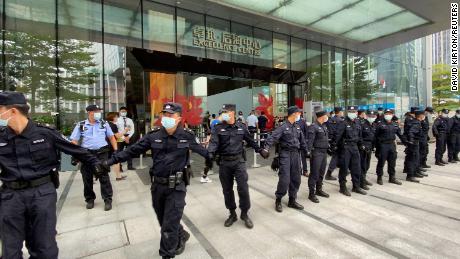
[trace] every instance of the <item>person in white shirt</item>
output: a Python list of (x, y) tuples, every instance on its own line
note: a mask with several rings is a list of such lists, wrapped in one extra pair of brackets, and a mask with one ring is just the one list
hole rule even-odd
[(247, 122), (248, 129), (251, 133), (255, 133), (257, 131), (258, 125), (258, 119), (256, 115), (254, 110), (253, 109), (247, 119), (246, 124)]
[[(131, 144), (130, 142), (135, 132), (135, 129), (134, 124), (132, 119), (127, 117), (127, 108), (125, 107), (121, 107), (119, 111), (119, 117), (116, 124), (118, 128), (119, 132), (124, 132), (123, 138), (121, 138), (118, 142), (118, 150), (121, 152)], [(131, 158), (127, 161), (128, 165), (128, 170), (135, 170), (135, 169), (132, 164), (132, 160)], [(120, 163), (120, 169), (122, 172), (122, 167)]]

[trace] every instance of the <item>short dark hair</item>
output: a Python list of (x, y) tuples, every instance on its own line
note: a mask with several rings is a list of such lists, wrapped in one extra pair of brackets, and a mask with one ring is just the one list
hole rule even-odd
[(127, 111), (128, 110), (127, 107), (123, 106), (119, 108), (120, 112), (122, 110), (126, 110)]
[(116, 112), (109, 112), (108, 114), (107, 112), (106, 119), (106, 120), (112, 122), (116, 116), (118, 116), (120, 115)]
[(29, 110), (30, 109), (29, 105), (25, 104), (15, 104), (13, 105), (7, 105), (6, 108), (9, 109), (15, 108), (16, 109), (23, 115), (26, 116), (28, 116)]

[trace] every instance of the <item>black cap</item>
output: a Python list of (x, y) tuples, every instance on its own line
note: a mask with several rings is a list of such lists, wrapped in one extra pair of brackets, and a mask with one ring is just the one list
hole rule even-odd
[(25, 104), (26, 104), (26, 100), (24, 95), (22, 94), (23, 93), (10, 91), (0, 92), (0, 105), (6, 106), (6, 105)]
[(327, 112), (323, 110), (319, 111), (318, 112), (317, 110), (316, 115), (317, 118), (321, 117), (328, 114), (327, 113)]
[(347, 111), (357, 111), (358, 110), (358, 106), (347, 106)]
[(288, 110), (288, 116), (294, 113), (298, 112), (302, 112), (303, 111), (296, 106), (289, 106), (287, 112)]
[(460, 113), (460, 109), (458, 109), (457, 108), (456, 113)]
[(343, 110), (342, 107), (334, 107), (334, 112), (337, 113)]
[(416, 113), (414, 112), (419, 110), (419, 107), (410, 107), (410, 113)]
[(449, 110), (447, 109), (442, 109), (442, 111), (441, 112), (445, 114), (448, 114), (449, 112)]
[(434, 110), (433, 108), (428, 106), (428, 107), (425, 108), (425, 112), (426, 111), (431, 113), (435, 111)]
[(383, 111), (384, 110), (383, 107), (378, 107), (377, 111), (378, 110), (379, 111)]
[(415, 113), (416, 116), (420, 115), (424, 115), (424, 111), (422, 110), (416, 110)]
[(236, 111), (236, 105), (234, 104), (224, 104), (222, 107), (222, 111)]
[(358, 114), (366, 113), (367, 112), (363, 109), (358, 109)]
[(373, 110), (367, 110), (367, 115), (377, 115), (377, 112)]
[(172, 113), (180, 113), (182, 112), (182, 108), (181, 104), (172, 102), (168, 102), (163, 105), (163, 108), (162, 112), (174, 114)]
[(92, 104), (93, 105), (89, 105), (86, 107), (86, 111), (95, 111), (102, 110), (98, 105)]
[(384, 113), (392, 113), (393, 115), (393, 110), (391, 109), (385, 109)]

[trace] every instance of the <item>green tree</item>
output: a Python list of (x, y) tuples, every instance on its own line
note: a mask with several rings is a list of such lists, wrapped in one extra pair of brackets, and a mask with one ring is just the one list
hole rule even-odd
[(459, 103), (456, 99), (456, 94), (451, 91), (450, 78), (450, 66), (446, 64), (438, 64), (434, 65), (433, 64), (432, 81), (433, 105), (436, 110), (440, 110), (445, 108), (450, 109), (458, 109)]

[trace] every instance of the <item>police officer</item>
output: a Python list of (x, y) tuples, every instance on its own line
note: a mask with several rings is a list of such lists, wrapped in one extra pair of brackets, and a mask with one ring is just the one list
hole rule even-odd
[(378, 107), (377, 112), (377, 117), (375, 121), (376, 124), (383, 122), (385, 122), (384, 115), (384, 111), (383, 107)]
[[(377, 182), (379, 185), (383, 185), (383, 168), (386, 161), (388, 163), (387, 168), (389, 176), (389, 182), (394, 184), (401, 185), (402, 183), (396, 179), (395, 174), (395, 168), (397, 156), (396, 143), (395, 145), (396, 135), (405, 144), (405, 139), (401, 132), (400, 128), (392, 119), (394, 115), (392, 109), (386, 109), (384, 113), (384, 122), (376, 124), (375, 134), (376, 144), (377, 145), (375, 154), (378, 160), (376, 169), (377, 177)], [(417, 182), (419, 180), (413, 179)]]
[(347, 116), (344, 121), (339, 122), (334, 133), (333, 142), (334, 140), (334, 146), (338, 147), (339, 159), (340, 167), (339, 174), (340, 192), (347, 196), (351, 196), (351, 195), (346, 186), (346, 178), (349, 169), (351, 173), (353, 185), (352, 191), (363, 195), (368, 194), (360, 187), (361, 183), (361, 175), (360, 156), (359, 149), (363, 149), (361, 126), (357, 119), (357, 106), (347, 106)]
[(56, 189), (59, 183), (59, 178), (57, 170), (60, 164), (59, 157), (59, 151), (75, 156), (81, 161), (92, 165), (98, 174), (102, 173), (102, 168), (98, 159), (82, 148), (74, 145), (64, 138), (56, 130), (37, 124), (28, 118), (29, 107), (23, 94), (16, 92), (1, 92), (0, 97), (0, 165), (1, 169), (0, 180), (4, 183), (0, 190), (0, 234), (2, 241), (3, 258), (22, 258), (22, 249), (24, 240), (31, 258), (58, 258), (58, 249), (56, 241), (56, 204), (57, 198)]
[(308, 180), (309, 192), (308, 198), (315, 203), (319, 203), (317, 196), (328, 198), (329, 196), (322, 188), (324, 176), (327, 164), (327, 150), (329, 147), (329, 140), (327, 128), (325, 125), (328, 120), (328, 116), (326, 111), (317, 111), (316, 114), (316, 120), (313, 124), (308, 127), (307, 132), (307, 141), (308, 149), (311, 153), (310, 163), (311, 169), (311, 173)]
[[(303, 175), (303, 176), (308, 177), (309, 175), (307, 163), (307, 157), (305, 156), (306, 154), (305, 152), (301, 152), (302, 163)], [(305, 137), (307, 136), (307, 127), (308, 129), (307, 123), (304, 118), (301, 117), (300, 121), (298, 123)]]
[[(417, 107), (410, 107), (410, 111), (407, 113), (406, 114), (404, 122), (404, 131), (403, 133), (406, 139), (407, 140), (408, 140), (408, 136), (409, 130), (412, 126), (415, 126), (412, 124), (421, 124), (416, 120), (415, 115), (415, 111), (419, 110), (419, 108)], [(414, 163), (412, 162), (407, 160), (410, 159), (414, 159), (410, 156), (409, 156), (406, 154), (404, 162), (404, 168), (403, 173), (407, 173), (409, 165), (407, 164), (410, 163)], [(414, 147), (414, 145), (410, 146), (413, 147)], [(418, 148), (418, 143), (417, 146)], [(407, 152), (407, 147), (406, 150)]]
[(168, 102), (163, 105), (161, 123), (162, 127), (154, 127), (150, 133), (145, 136), (140, 140), (123, 151), (115, 154), (106, 162), (107, 166), (126, 161), (131, 158), (150, 150), (152, 155), (153, 165), (150, 169), (150, 174), (152, 178), (151, 194), (153, 207), (156, 213), (161, 229), (161, 238), (159, 254), (164, 258), (172, 258), (180, 254), (184, 251), (186, 242), (189, 238), (190, 234), (184, 230), (180, 223), (185, 205), (186, 188), (189, 178), (185, 171), (189, 157), (189, 149), (208, 159), (206, 165), (209, 166), (209, 156), (207, 150), (201, 146), (192, 131), (181, 126), (181, 118), (182, 108), (180, 104)]
[(332, 172), (336, 169), (338, 160), (338, 156), (337, 152), (333, 151), (338, 147), (333, 146), (334, 140), (332, 139), (335, 135), (335, 131), (338, 123), (344, 120), (344, 115), (342, 107), (334, 107), (334, 115), (326, 124), (329, 134), (331, 149), (333, 150), (326, 175), (325, 178), (327, 180), (337, 180), (337, 178), (333, 176), (332, 177)]
[(435, 164), (439, 166), (443, 166), (448, 163), (444, 161), (442, 159), (444, 154), (446, 150), (447, 140), (447, 136), (449, 131), (449, 127), (448, 123), (449, 119), (448, 115), (449, 111), (448, 109), (442, 109), (441, 114), (437, 117), (432, 126), (432, 130), (433, 134), (436, 139), (435, 160)]
[(405, 130), (404, 134), (407, 142), (407, 146), (405, 151), (406, 155), (406, 162), (405, 166), (407, 174), (406, 181), (412, 181), (415, 177), (422, 178), (428, 175), (423, 173), (419, 170), (420, 157), (419, 148), (419, 141), (421, 137), (423, 137), (421, 121), (425, 119), (424, 111), (416, 110), (415, 113), (416, 118), (415, 121), (411, 122), (410, 127)]
[(246, 159), (245, 152), (243, 145), (243, 140), (245, 141), (265, 158), (268, 158), (269, 153), (261, 149), (251, 136), (246, 126), (240, 122), (237, 122), (235, 117), (236, 105), (232, 104), (224, 104), (222, 108), (222, 122), (216, 125), (213, 130), (208, 148), (211, 157), (216, 160), (219, 167), (219, 178), (221, 182), (226, 207), (230, 212), (229, 218), (225, 221), (224, 226), (229, 227), (237, 221), (235, 197), (233, 190), (234, 180), (237, 182), (237, 189), (239, 197), (239, 206), (241, 210), (240, 218), (244, 221), (246, 228), (253, 228), (253, 223), (249, 217), (248, 212), (250, 208), (250, 199), (248, 185), (248, 176), (245, 163)]
[(369, 170), (371, 157), (375, 142), (375, 128), (373, 123), (376, 119), (376, 112), (369, 110), (370, 111), (359, 110), (358, 112), (359, 120), (362, 131), (362, 145), (360, 150), (361, 166), (361, 180), (360, 184), (361, 188), (365, 190), (369, 190), (369, 186), (373, 186), (366, 178), (367, 171)]
[(307, 157), (309, 156), (305, 137), (298, 123), (300, 120), (300, 115), (303, 111), (296, 106), (292, 106), (288, 108), (288, 116), (286, 122), (275, 129), (266, 141), (264, 149), (269, 149), (274, 143), (279, 143), (279, 162), (280, 166), (278, 175), (279, 179), (276, 192), (275, 210), (282, 213), (282, 207), (281, 200), (289, 190), (289, 198), (288, 207), (300, 210), (302, 210), (303, 206), (296, 202), (298, 192), (301, 182), (301, 152), (305, 152)]
[[(108, 139), (114, 151), (117, 152), (117, 143), (109, 124), (102, 120), (102, 116), (101, 109), (96, 105), (90, 105), (85, 108), (88, 114), (88, 119), (77, 123), (70, 137), (71, 141), (76, 145), (78, 145), (81, 139), (81, 146), (89, 150), (94, 155), (98, 157), (102, 161), (107, 160), (110, 152), (107, 140)], [(96, 196), (93, 190), (93, 171), (90, 165), (82, 163), (81, 170), (84, 187), (84, 195), (86, 203), (86, 208), (90, 209), (94, 208), (94, 201)], [(112, 209), (112, 199), (113, 193), (109, 175), (104, 173), (99, 179), (101, 191), (101, 195), (105, 203), (104, 210), (107, 211)]]
[(425, 110), (425, 119), (421, 122), (422, 128), (422, 132), (423, 136), (421, 136), (419, 144), (420, 152), (420, 167), (423, 172), (423, 169), (431, 168), (427, 163), (427, 156), (429, 152), (429, 146), (428, 141), (430, 140), (429, 133), (430, 125), (428, 117), (431, 117), (433, 112), (433, 108), (431, 107), (426, 107)]
[(448, 162), (455, 163), (459, 161), (460, 161), (458, 154), (459, 154), (460, 148), (460, 109), (457, 109), (456, 112), (455, 116), (451, 117), (449, 120), (449, 128), (450, 130), (448, 146)]

